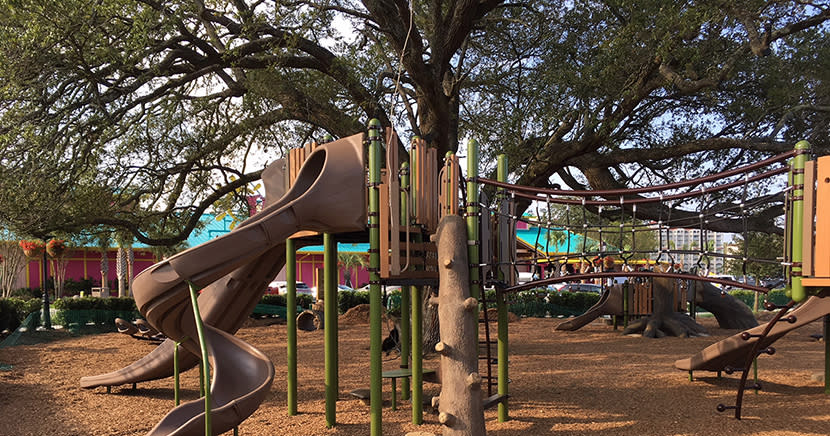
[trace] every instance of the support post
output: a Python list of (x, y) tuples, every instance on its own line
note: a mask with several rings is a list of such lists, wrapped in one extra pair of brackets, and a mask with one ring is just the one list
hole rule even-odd
[(479, 196), (477, 183), (472, 180), (478, 176), (479, 154), (479, 146), (476, 140), (472, 139), (468, 141), (467, 154), (467, 174), (468, 180), (467, 184), (466, 217), (468, 248), (468, 253), (470, 268), (470, 294), (472, 298), (479, 299), (481, 290), (480, 275), (480, 267), (478, 266), (480, 262), (479, 227)]
[(422, 359), (423, 333), (422, 329), (423, 323), (423, 303), (422, 288), (417, 286), (411, 286), (411, 304), (412, 315), (411, 319), (412, 325), (412, 397), (411, 401), (412, 413), (412, 424), (417, 425), (421, 425), (423, 421), (422, 399), (423, 395), (423, 363)]
[(325, 410), (327, 427), (332, 429), (336, 424), (336, 403), (339, 391), (338, 370), (337, 303), (337, 285), (336, 281), (337, 269), (337, 245), (332, 234), (326, 233), (322, 236), (324, 240), (324, 278), (323, 282), (324, 308), (325, 372), (326, 400)]
[[(409, 369), (410, 349), (411, 332), (410, 323), (410, 307), (411, 295), (409, 286), (401, 286), (401, 328), (399, 333), (401, 354), (401, 362), (400, 367), (403, 369)], [(401, 380), (401, 400), (410, 400), (410, 379), (404, 376)]]
[[(43, 327), (48, 330), (52, 328), (51, 321), (50, 304), (47, 286), (48, 274), (48, 266), (47, 253), (44, 246), (42, 258), (42, 270), (41, 285), (43, 293), (42, 292), (43, 320)], [(46, 238), (50, 238), (48, 235)]]
[(204, 324), (200, 314), (197, 295), (197, 290), (195, 286), (192, 282), (188, 282), (192, 307), (197, 331), (200, 350), (202, 359), (201, 364), (203, 368), (205, 415), (205, 434), (208, 435), (212, 434), (211, 415), (211, 397), (210, 374), (207, 340), (205, 334)]
[(803, 232), (804, 200), (803, 202), (804, 190), (804, 170), (810, 145), (807, 141), (800, 141), (795, 145), (796, 155), (793, 159), (792, 168), (792, 209), (791, 226), (792, 224), (791, 259), (792, 264), (791, 271), (791, 297), (793, 301), (800, 302), (806, 298), (806, 292), (802, 284)]
[(176, 342), (174, 348), (173, 358), (174, 370), (174, 406), (179, 406), (180, 402), (180, 375), (179, 354), (180, 342)]
[(380, 251), (379, 212), (380, 208), (379, 193), (379, 185), (381, 181), (381, 125), (378, 119), (372, 119), (369, 124), (369, 203), (370, 267), (370, 408), (370, 436), (382, 436), (382, 397), (381, 314), (382, 304), (381, 300), (380, 269)]
[(286, 301), (287, 353), (287, 375), (286, 379), (287, 387), (287, 410), (289, 417), (298, 414), (297, 387), (297, 324), (296, 320), (297, 316), (296, 303), (296, 254), (295, 243), (293, 239), (286, 239)]
[[(498, 346), (497, 350), (498, 356), (498, 387), (497, 391), (499, 395), (508, 396), (508, 343), (508, 309), (503, 292), (497, 290), (496, 296), (497, 300), (498, 326)], [(507, 182), (508, 164), (506, 155), (500, 154), (497, 159), (497, 178), (499, 182)], [(504, 422), (509, 420), (507, 399), (505, 398), (498, 405), (498, 422)], [(501, 195), (507, 195), (505, 191), (502, 189)], [(502, 281), (506, 281), (506, 277), (499, 277)], [(499, 241), (506, 244), (509, 241)], [(499, 269), (500, 274), (503, 272)], [(505, 261), (500, 259), (501, 262)]]

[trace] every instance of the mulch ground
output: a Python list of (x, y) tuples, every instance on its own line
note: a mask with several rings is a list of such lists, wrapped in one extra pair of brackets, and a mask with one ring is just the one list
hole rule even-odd
[[(486, 411), (487, 433), (498, 436), (557, 435), (797, 435), (826, 435), (830, 426), (830, 395), (823, 394), (823, 382), (813, 380), (813, 375), (824, 370), (824, 345), (809, 336), (821, 331), (820, 321), (791, 333), (776, 344), (777, 354), (759, 358), (759, 377), (764, 390), (745, 394), (742, 421), (735, 420), (730, 412), (717, 413), (717, 403), (734, 404), (738, 374), (717, 378), (714, 373), (695, 373), (695, 381), (690, 383), (687, 373), (673, 369), (673, 362), (735, 332), (714, 328), (711, 320), (704, 321), (712, 337), (649, 339), (623, 336), (601, 321), (574, 332), (558, 332), (553, 329), (560, 319), (524, 319), (510, 324), (510, 422), (498, 423), (495, 410)], [(116, 333), (76, 336), (58, 332), (25, 334), (21, 345), (0, 350), (0, 363), (12, 365), (11, 371), (0, 371), (0, 436), (143, 435), (173, 406), (171, 380), (142, 383), (134, 390), (129, 386), (115, 387), (109, 395), (104, 388), (85, 390), (78, 388), (78, 378), (121, 368), (146, 354), (154, 346)], [(369, 387), (368, 326), (362, 323), (343, 323), (340, 327), (340, 399), (337, 405), (337, 426), (328, 430), (325, 425), (323, 331), (299, 332), (299, 416), (287, 417), (285, 405), (285, 326), (264, 321), (250, 323), (237, 334), (266, 353), (278, 369), (270, 394), (260, 409), (240, 426), (240, 435), (369, 435), (369, 406), (347, 394), (353, 389)], [(396, 412), (385, 406), (383, 434), (395, 436), (418, 430), (441, 433), (437, 418), (427, 407), (423, 427), (412, 426), (409, 404), (405, 402)], [(197, 371), (191, 370), (182, 376), (185, 400), (198, 397)], [(384, 358), (384, 369), (395, 369), (399, 364), (399, 356), (392, 354)], [(426, 384), (426, 395), (437, 395), (441, 386)], [(424, 364), (430, 369), (438, 366), (437, 358)], [(386, 401), (390, 401), (390, 386), (384, 385)]]

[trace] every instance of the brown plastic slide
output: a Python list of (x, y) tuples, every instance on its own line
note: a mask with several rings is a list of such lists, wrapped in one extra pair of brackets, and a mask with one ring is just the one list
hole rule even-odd
[(622, 287), (617, 285), (606, 289), (602, 294), (598, 302), (582, 314), (557, 325), (555, 330), (566, 331), (575, 331), (583, 327), (602, 315), (623, 315)]
[[(690, 371), (695, 370), (722, 371), (727, 367), (742, 368), (747, 359), (747, 355), (758, 338), (742, 339), (741, 334), (737, 334), (711, 345), (689, 358), (677, 360), (674, 365), (677, 369)], [(792, 311), (787, 315), (795, 317), (795, 323), (790, 323), (782, 320), (775, 324), (765, 338), (761, 338), (759, 350), (767, 347), (790, 331), (804, 326), (830, 313), (830, 295), (826, 291), (818, 296), (813, 296)], [(768, 324), (764, 324), (745, 331), (753, 335), (762, 333)]]
[[(334, 233), (363, 230), (367, 224), (362, 135), (355, 135), (317, 148), (307, 159), (288, 193), (226, 235), (180, 253), (147, 269), (136, 277), (132, 285), (137, 306), (149, 323), (170, 338), (149, 355), (127, 367), (109, 374), (81, 379), (84, 387), (121, 384), (164, 377), (171, 373), (173, 341), (180, 341), (188, 351), (185, 363), (194, 364), (199, 351), (187, 281), (204, 288), (199, 298), (200, 311), (206, 323), (210, 357), (214, 372), (211, 386), (213, 434), (218, 434), (230, 430), (255, 411), (268, 392), (273, 378), (274, 367), (263, 354), (226, 332), (235, 332), (259, 300), (268, 283), (284, 264), (284, 240), (301, 229)], [(150, 431), (149, 435), (200, 435), (204, 433), (204, 403), (197, 401), (181, 405), (169, 413)]]

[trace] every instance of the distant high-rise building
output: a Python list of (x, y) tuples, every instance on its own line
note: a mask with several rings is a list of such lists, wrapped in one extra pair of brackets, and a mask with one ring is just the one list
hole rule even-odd
[[(726, 254), (731, 240), (731, 234), (708, 231), (704, 230), (701, 236), (701, 229), (668, 228), (661, 229), (663, 245), (662, 250), (666, 252), (662, 256), (661, 261), (667, 261), (666, 255), (669, 253), (674, 262), (681, 265), (682, 269), (687, 271), (696, 268), (712, 274), (723, 274), (725, 270), (725, 259), (717, 254)], [(656, 259), (657, 253), (651, 258)]]

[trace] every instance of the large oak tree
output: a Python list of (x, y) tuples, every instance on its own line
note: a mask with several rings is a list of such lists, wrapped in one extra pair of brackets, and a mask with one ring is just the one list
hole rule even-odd
[[(280, 156), (285, 148), (329, 133), (338, 136), (356, 133), (373, 117), (396, 127), (404, 138), (418, 134), (443, 153), (458, 149), (459, 138), (474, 136), (485, 146), (485, 154), (508, 153), (518, 183), (548, 187), (554, 175), (571, 187), (609, 188), (688, 178), (787, 150), (797, 139), (809, 139), (819, 151), (826, 151), (830, 105), (826, 80), (830, 50), (827, 36), (828, 2), (755, 0), (666, 2), (661, 0), (547, 1), (524, 2), (439, 0), (215, 1), (94, 0), (1, 0), (0, 5), (0, 164), (0, 222), (19, 232), (33, 234), (104, 226), (129, 230), (141, 242), (170, 245), (185, 238), (212, 203), (259, 177), (263, 165), (247, 158), (254, 155)], [(751, 229), (770, 230), (781, 198), (772, 195), (750, 222)], [(641, 211), (642, 218), (661, 212), (655, 208)]]

